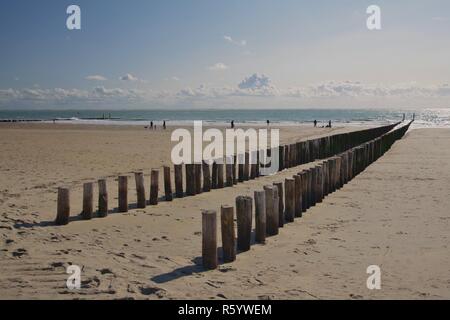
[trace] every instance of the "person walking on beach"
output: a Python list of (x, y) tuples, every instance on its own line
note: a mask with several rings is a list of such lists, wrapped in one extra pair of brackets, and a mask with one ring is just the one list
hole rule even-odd
[(317, 127), (317, 120), (314, 120), (314, 127)]
[(163, 128), (165, 131), (166, 127), (166, 122), (164, 119), (163, 124)]
[(330, 128), (332, 127), (331, 121), (330, 119), (327, 127)]
[(232, 120), (231, 123), (231, 129), (234, 129), (234, 120)]
[(153, 121), (151, 121), (150, 124), (150, 129), (153, 129)]
[(269, 126), (270, 125), (270, 121), (269, 120), (265, 121), (267, 122), (267, 126)]

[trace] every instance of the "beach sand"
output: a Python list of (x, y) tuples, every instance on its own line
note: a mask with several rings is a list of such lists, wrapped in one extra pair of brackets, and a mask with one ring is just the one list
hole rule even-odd
[[(71, 187), (72, 217), (81, 211), (82, 183), (107, 176), (111, 208), (117, 205), (117, 175), (144, 169), (148, 194), (149, 169), (170, 163), (170, 131), (146, 131), (141, 128), (120, 126), (113, 127), (30, 124), (0, 125), (0, 169), (1, 173), (0, 192), (0, 247), (0, 298), (115, 299), (124, 298), (147, 299), (225, 299), (293, 299), (450, 298), (449, 240), (450, 218), (449, 158), (450, 129), (428, 129), (412, 130), (386, 154), (343, 188), (332, 194), (293, 223), (286, 225), (277, 236), (268, 238), (265, 245), (253, 245), (250, 251), (238, 254), (236, 262), (220, 265), (218, 270), (204, 271), (201, 266), (201, 209), (220, 210), (220, 205), (233, 204), (237, 195), (251, 195), (264, 186), (291, 176), (307, 165), (286, 170), (276, 175), (242, 183), (236, 186), (159, 204), (145, 209), (133, 209), (126, 213), (112, 213), (107, 217), (84, 221), (76, 219), (66, 226), (58, 227), (51, 224), (55, 216), (57, 187), (64, 184)], [(281, 129), (281, 143), (292, 142), (298, 139), (330, 133), (331, 129), (315, 129), (304, 127), (286, 127)], [(381, 290), (367, 290), (366, 285), (366, 267), (379, 264), (382, 274)], [(66, 289), (66, 267), (71, 264), (82, 267), (80, 291)], [(134, 178), (130, 178), (130, 203), (135, 203)], [(332, 128), (333, 134), (356, 128)], [(164, 188), (160, 184), (160, 196)]]

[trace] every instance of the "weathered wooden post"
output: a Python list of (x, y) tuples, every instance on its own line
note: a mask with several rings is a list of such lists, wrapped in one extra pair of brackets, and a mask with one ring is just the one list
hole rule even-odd
[(245, 196), (238, 196), (236, 199), (237, 228), (237, 246), (238, 250), (243, 251), (247, 251), (250, 249), (251, 239), (252, 215), (252, 198)]
[(180, 165), (174, 165), (175, 185), (175, 193), (177, 198), (181, 198), (184, 196), (183, 189), (183, 179), (182, 164), (178, 164)]
[(285, 218), (286, 222), (292, 222), (294, 221), (295, 211), (295, 180), (292, 178), (286, 178), (285, 181)]
[(255, 209), (255, 241), (259, 243), (264, 243), (266, 238), (266, 208), (265, 191), (254, 191)]
[(294, 175), (295, 187), (294, 196), (295, 216), (296, 217), (302, 217), (302, 183), (301, 176), (297, 174), (298, 175)]
[(308, 203), (309, 207), (314, 206), (314, 198), (313, 179), (313, 172), (312, 168), (308, 168), (310, 169), (307, 169), (308, 185)]
[(217, 174), (218, 172), (217, 181), (217, 188), (221, 189), (222, 188), (224, 187), (224, 168), (223, 159), (218, 159), (217, 162)]
[(159, 180), (159, 170), (157, 169), (152, 169), (151, 172), (151, 176), (150, 195), (149, 204), (152, 205), (157, 205), (158, 203)]
[(238, 183), (237, 170), (237, 155), (233, 155), (233, 185), (236, 185)]
[(82, 217), (87, 220), (93, 218), (93, 182), (83, 183), (83, 206)]
[(211, 181), (210, 166), (208, 162), (204, 161), (202, 162), (203, 180), (203, 192), (210, 192), (211, 188)]
[(323, 166), (321, 165), (315, 166), (317, 175), (316, 176), (316, 189), (315, 187), (316, 193), (316, 203), (321, 203), (323, 198)]
[(127, 212), (128, 210), (128, 177), (126, 176), (119, 176), (118, 181), (118, 206), (119, 212)]
[(202, 189), (202, 164), (200, 163), (196, 163), (194, 164), (195, 180), (195, 192), (196, 194), (200, 194), (203, 192)]
[(214, 160), (212, 164), (212, 186), (211, 184), (212, 189), (217, 189), (218, 183), (218, 165), (216, 161)]
[(302, 212), (306, 212), (306, 211), (308, 207), (307, 187), (308, 183), (307, 173), (306, 171), (302, 171), (300, 174), (302, 178)]
[(279, 232), (279, 227), (280, 223), (279, 221), (280, 217), (279, 208), (280, 196), (279, 198), (278, 188), (275, 186), (273, 186), (273, 214), (275, 218), (276, 216), (276, 224), (277, 222), (276, 229), (276, 234), (280, 233)]
[(172, 201), (173, 199), (172, 191), (171, 180), (170, 167), (166, 166), (163, 167), (164, 177), (164, 182), (165, 196), (165, 200), (168, 201)]
[(217, 216), (216, 212), (212, 210), (203, 210), (202, 213), (202, 260), (204, 268), (209, 270), (216, 269), (218, 265), (217, 250), (217, 221), (216, 223)]
[(286, 169), (290, 168), (289, 163), (289, 145), (285, 145), (284, 148), (284, 168)]
[(257, 151), (251, 151), (250, 156), (250, 179), (255, 179), (257, 176)]
[(196, 191), (195, 182), (195, 173), (194, 164), (187, 164), (185, 165), (186, 173), (186, 193), (188, 196), (192, 196), (196, 194), (195, 191)]
[(340, 180), (341, 174), (340, 176), (341, 170), (341, 163), (342, 165), (341, 157), (336, 157), (336, 189), (340, 189), (341, 187), (341, 178)]
[(135, 177), (136, 192), (137, 198), (137, 207), (140, 208), (146, 208), (146, 199), (144, 181), (144, 177), (143, 172), (136, 172), (134, 173)]
[(323, 197), (327, 196), (328, 194), (328, 160), (326, 160), (322, 163), (323, 173)]
[(316, 185), (317, 179), (317, 171), (315, 167), (308, 169), (310, 170), (311, 182), (311, 205), (314, 207), (317, 202), (317, 190), (316, 192), (317, 183)]
[(98, 216), (101, 217), (106, 217), (108, 213), (108, 196), (106, 179), (99, 179), (98, 182), (98, 191), (99, 189), (98, 198)]
[(266, 205), (266, 235), (268, 236), (272, 236), (278, 234), (279, 223), (278, 220), (278, 216), (275, 216), (274, 209), (273, 198), (274, 200), (274, 191), (272, 186), (270, 185), (266, 185), (268, 186), (264, 186)]
[(284, 168), (284, 146), (279, 146), (279, 171), (282, 171)]
[(221, 206), (221, 229), (222, 239), (223, 261), (226, 262), (230, 262), (235, 261), (236, 257), (236, 249), (235, 245), (236, 241), (235, 239), (234, 218), (234, 208), (231, 206)]
[(232, 162), (233, 158), (231, 157), (227, 157), (226, 162), (226, 186), (228, 187), (232, 187), (233, 185), (233, 164)]
[(247, 152), (245, 152), (245, 156), (244, 173), (244, 180), (247, 181), (249, 180), (249, 167), (250, 165), (249, 160), (250, 162), (249, 153)]
[(278, 189), (279, 202), (279, 206), (278, 210), (279, 214), (279, 227), (283, 227), (284, 225), (284, 200), (283, 183), (281, 182), (277, 182), (272, 184)]
[(58, 189), (57, 204), (57, 216), (55, 220), (55, 224), (58, 225), (65, 225), (69, 223), (70, 209), (70, 192), (69, 188), (63, 187), (59, 187)]

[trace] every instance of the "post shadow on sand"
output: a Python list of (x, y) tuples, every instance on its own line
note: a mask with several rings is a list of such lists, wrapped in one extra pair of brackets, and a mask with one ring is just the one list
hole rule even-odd
[[(167, 273), (164, 273), (153, 277), (149, 280), (159, 284), (165, 283), (187, 276), (191, 276), (195, 274), (200, 274), (209, 270), (205, 269), (202, 264), (202, 257), (198, 257), (192, 259), (193, 264), (186, 266), (177, 268)], [(223, 261), (223, 248), (219, 246), (218, 250), (219, 254), (219, 266), (229, 264)], [(251, 245), (263, 245), (265, 244), (256, 243), (255, 238), (255, 232), (253, 229), (251, 232)], [(237, 255), (244, 253), (250, 250), (244, 251), (236, 251)], [(229, 269), (223, 269), (223, 272), (225, 272)]]
[[(42, 221), (36, 223), (18, 222), (14, 224), (14, 228), (19, 228), (17, 229), (23, 228), (44, 227), (57, 226), (54, 220), (48, 220)], [(95, 215), (91, 218), (94, 219), (103, 219), (110, 215), (124, 213), (129, 213), (127, 212), (120, 212), (118, 207), (108, 210), (108, 214), (107, 216), (103, 217), (98, 216), (98, 212), (95, 212)], [(90, 219), (84, 219), (82, 216), (82, 211), (76, 215), (70, 216), (69, 219), (69, 223), (73, 222), (82, 221), (87, 221), (92, 220)], [(128, 204), (128, 210), (145, 209), (143, 208), (138, 208), (137, 202)], [(164, 196), (163, 196), (158, 198), (158, 202), (164, 200)], [(147, 207), (153, 207), (149, 204), (147, 200)]]

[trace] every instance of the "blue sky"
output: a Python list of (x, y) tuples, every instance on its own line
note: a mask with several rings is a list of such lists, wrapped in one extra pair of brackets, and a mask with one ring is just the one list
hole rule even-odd
[[(206, 107), (210, 108), (299, 107), (450, 107), (450, 2), (443, 0), (421, 1), (380, 1), (342, 0), (338, 1), (264, 0), (168, 0), (164, 1), (138, 0), (129, 1), (109, 0), (83, 1), (42, 0), (38, 1), (4, 0), (0, 6), (0, 41), (2, 45), (0, 57), (0, 108), (175, 108)], [(371, 31), (366, 28), (366, 7), (376, 3), (381, 9), (382, 30)], [(66, 25), (66, 9), (71, 3), (81, 7), (81, 30), (67, 30)]]

